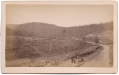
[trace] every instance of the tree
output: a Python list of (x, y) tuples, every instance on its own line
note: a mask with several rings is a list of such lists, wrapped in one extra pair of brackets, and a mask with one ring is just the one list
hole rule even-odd
[(94, 41), (96, 44), (99, 43), (99, 40), (97, 36), (96, 36)]
[(66, 31), (67, 30), (63, 30), (63, 37), (65, 37)]
[(86, 40), (85, 34), (84, 36), (82, 33), (81, 38), (82, 42), (80, 43), (84, 45)]

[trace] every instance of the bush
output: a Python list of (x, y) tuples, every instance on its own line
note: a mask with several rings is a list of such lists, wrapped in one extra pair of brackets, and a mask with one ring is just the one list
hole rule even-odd
[(96, 44), (99, 43), (99, 39), (96, 37), (94, 41)]

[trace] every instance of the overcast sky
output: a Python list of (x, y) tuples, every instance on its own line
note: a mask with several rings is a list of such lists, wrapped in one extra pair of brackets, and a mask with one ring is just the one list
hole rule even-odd
[(47, 23), (54, 24), (58, 26), (68, 27), (75, 26), (83, 25), (87, 24), (98, 23), (105, 22), (109, 22), (113, 20), (113, 6), (109, 5), (53, 5), (55, 6), (51, 5), (7, 5), (6, 12), (6, 20), (7, 24), (20, 24), (30, 22), (42, 22)]

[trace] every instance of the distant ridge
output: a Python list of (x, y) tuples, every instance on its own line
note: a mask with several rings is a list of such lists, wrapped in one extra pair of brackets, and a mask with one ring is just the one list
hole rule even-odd
[(15, 36), (31, 37), (48, 38), (53, 38), (68, 37), (78, 37), (84, 35), (90, 34), (95, 32), (99, 33), (104, 31), (113, 30), (113, 22), (109, 22), (96, 24), (90, 24), (82, 26), (66, 27), (61, 27), (54, 24), (50, 24), (41, 22), (28, 22), (30, 23), (26, 23), (17, 25), (14, 24), (6, 25), (7, 26), (6, 29), (6, 34), (10, 36), (10, 35)]

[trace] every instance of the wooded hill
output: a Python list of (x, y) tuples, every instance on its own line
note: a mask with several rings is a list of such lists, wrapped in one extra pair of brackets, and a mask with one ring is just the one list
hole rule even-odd
[(80, 36), (89, 34), (94, 33), (100, 33), (102, 32), (111, 30), (112, 32), (113, 28), (113, 22), (102, 23), (96, 24), (92, 24), (80, 26), (68, 27), (62, 27), (51, 24), (44, 23), (38, 22), (33, 22), (29, 23), (26, 23), (18, 25), (11, 25), (13, 24), (7, 25), (6, 30), (6, 35), (9, 36), (15, 36), (30, 37), (45, 38), (57, 38), (72, 37), (80, 37)]

